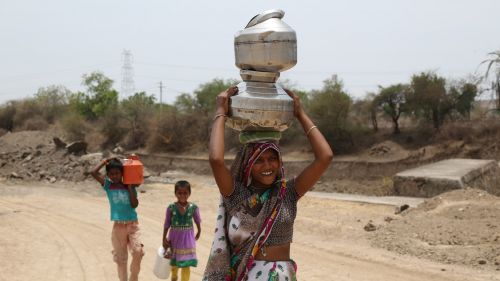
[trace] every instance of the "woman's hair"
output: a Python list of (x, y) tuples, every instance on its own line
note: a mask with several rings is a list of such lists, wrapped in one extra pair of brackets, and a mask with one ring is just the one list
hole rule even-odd
[(175, 183), (175, 187), (174, 191), (175, 193), (177, 192), (179, 188), (187, 188), (187, 189), (190, 195), (191, 193), (191, 186), (189, 182), (185, 180), (180, 180)]
[(113, 169), (117, 169), (121, 171), (123, 174), (123, 166), (122, 162), (118, 159), (117, 158), (113, 158), (109, 160), (106, 166), (106, 172), (109, 173), (109, 171)]

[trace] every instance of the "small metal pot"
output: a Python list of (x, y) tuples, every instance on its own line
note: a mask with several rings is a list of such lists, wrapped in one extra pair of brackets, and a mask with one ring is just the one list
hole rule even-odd
[(282, 10), (275, 9), (266, 11), (252, 18), (244, 29), (236, 33), (234, 40), (235, 56), (235, 63), (237, 67), (243, 70), (250, 70), (266, 72), (279, 72), (292, 68), (297, 62), (297, 41), (295, 31), (289, 26), (281, 20), (285, 14)]

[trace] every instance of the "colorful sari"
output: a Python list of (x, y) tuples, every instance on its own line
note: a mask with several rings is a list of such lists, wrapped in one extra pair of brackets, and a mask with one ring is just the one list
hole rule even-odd
[[(266, 242), (281, 210), (283, 200), (287, 191), (287, 183), (284, 179), (284, 172), (281, 164), (281, 172), (275, 184), (275, 195), (263, 203), (259, 216), (252, 222), (250, 227), (256, 229), (249, 238), (236, 245), (232, 245), (229, 235), (230, 231), (234, 231), (240, 226), (233, 223), (234, 216), (231, 216), (226, 207), (227, 201), (232, 195), (225, 198), (221, 198), (221, 203), (219, 206), (216, 224), (215, 235), (206, 269), (203, 278), (204, 281), (238, 281), (249, 280), (248, 273), (257, 267), (267, 268), (268, 262), (254, 261), (258, 252)], [(232, 193), (236, 193), (243, 188), (247, 188), (251, 180), (250, 175), (252, 165), (260, 156), (265, 151), (269, 149), (275, 150), (278, 154), (281, 162), (281, 157), (277, 145), (273, 143), (268, 142), (266, 143), (254, 143), (245, 145), (240, 151), (235, 159), (231, 169), (235, 183), (235, 189)], [(274, 262), (269, 268), (267, 272), (258, 271), (250, 280), (258, 280), (255, 278), (265, 277), (269, 280), (277, 280), (277, 273), (276, 269), (293, 268), (293, 276), (290, 276), (289, 280), (294, 280), (295, 265), (292, 261), (293, 266)], [(254, 199), (249, 196), (248, 200)]]

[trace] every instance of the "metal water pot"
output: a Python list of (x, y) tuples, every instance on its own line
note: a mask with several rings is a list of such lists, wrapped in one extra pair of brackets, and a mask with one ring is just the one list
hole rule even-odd
[(235, 56), (235, 63), (237, 67), (243, 70), (250, 70), (266, 72), (277, 72), (284, 71), (291, 68), (297, 64), (297, 41), (295, 31), (282, 20), (285, 13), (281, 10), (274, 9), (266, 11), (252, 18), (244, 29), (236, 33), (234, 40)]
[(294, 118), (293, 111), (293, 101), (284, 90), (282, 87), (274, 83), (252, 82), (242, 82), (238, 85), (238, 95), (231, 97), (230, 108), (230, 117), (226, 121), (227, 126), (239, 131), (285, 131), (290, 125)]
[(284, 131), (289, 127), (294, 117), (293, 112), (293, 101), (287, 94), (281, 86), (276, 83), (281, 71), (287, 70), (295, 65), (297, 61), (297, 48), (295, 31), (281, 20), (285, 13), (280, 10), (269, 10), (252, 18), (244, 30), (237, 32), (234, 43), (236, 64), (241, 70), (240, 75), (244, 81), (238, 84), (238, 94), (232, 97), (230, 103), (230, 117), (226, 122), (227, 126), (239, 131)]

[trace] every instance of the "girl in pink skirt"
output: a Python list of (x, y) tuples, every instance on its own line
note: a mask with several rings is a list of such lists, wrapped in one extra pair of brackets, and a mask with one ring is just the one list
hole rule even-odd
[[(196, 267), (198, 262), (196, 255), (196, 240), (200, 238), (201, 229), (200, 225), (201, 221), (199, 209), (195, 204), (187, 201), (191, 193), (191, 187), (188, 181), (182, 180), (175, 183), (175, 195), (178, 201), (171, 204), (167, 207), (162, 239), (164, 249), (170, 248), (171, 250), (167, 257), (171, 259), (172, 276), (171, 281), (178, 281), (178, 269), (181, 268), (181, 281), (188, 281), (190, 277), (190, 267)], [(194, 235), (193, 220), (196, 225), (197, 229), (196, 235)]]

